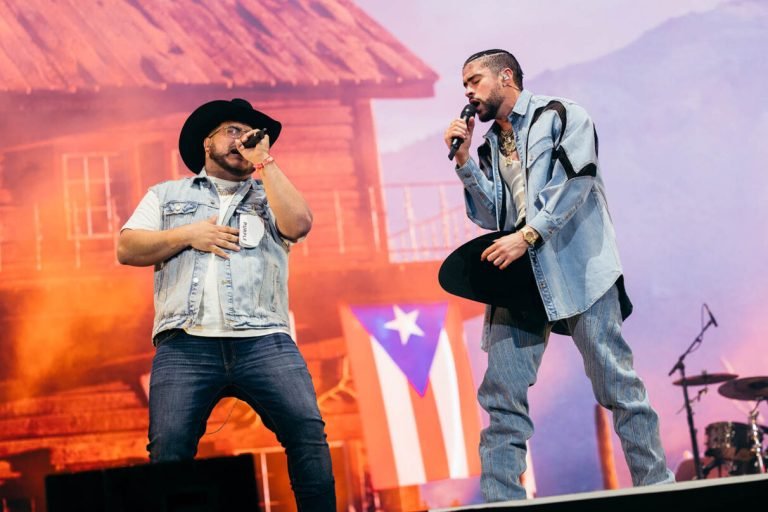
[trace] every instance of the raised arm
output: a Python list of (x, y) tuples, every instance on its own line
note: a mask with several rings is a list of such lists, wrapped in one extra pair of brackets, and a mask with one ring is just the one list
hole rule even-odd
[(481, 227), (488, 229), (498, 229), (496, 215), (494, 196), (494, 185), (492, 179), (484, 174), (477, 164), (469, 155), (469, 151), (476, 120), (471, 118), (467, 121), (460, 119), (454, 119), (444, 133), (444, 140), (447, 147), (451, 146), (452, 139), (457, 137), (463, 140), (455, 156), (455, 171), (463, 183), (466, 209), (468, 218)]
[(269, 205), (273, 212), (278, 230), (284, 237), (292, 241), (296, 241), (307, 235), (312, 227), (313, 217), (310, 209), (302, 194), (294, 186), (274, 160), (263, 168), (260, 172)]
[[(269, 205), (273, 212), (278, 230), (286, 239), (297, 241), (308, 234), (312, 226), (313, 216), (309, 207), (302, 194), (298, 191), (268, 152), (269, 148), (269, 137), (265, 136), (257, 146), (251, 149), (243, 147), (242, 140), (237, 140), (237, 148), (243, 156), (254, 164), (262, 180)], [(249, 134), (244, 134), (243, 139), (247, 138)]]

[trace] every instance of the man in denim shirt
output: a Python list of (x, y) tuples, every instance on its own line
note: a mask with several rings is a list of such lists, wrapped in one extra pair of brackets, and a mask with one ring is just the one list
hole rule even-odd
[[(210, 101), (197, 109), (186, 120), (179, 138), (180, 156), (195, 176), (152, 186), (120, 233), (117, 257), (122, 264), (155, 267), (153, 342), (156, 347), (150, 382), (149, 407), (150, 420), (148, 450), (152, 461), (193, 459), (213, 406), (224, 396), (234, 396), (249, 404), (286, 449), (290, 477), (299, 510), (335, 510), (335, 494), (329, 449), (311, 378), (303, 359), (290, 335), (287, 285), (289, 245), (305, 237), (312, 225), (311, 209), (268, 152), (282, 130), (280, 123), (255, 109), (244, 99)], [(255, 171), (259, 179), (250, 178)]]
[(485, 50), (468, 58), (462, 70), (465, 93), (481, 121), (495, 121), (478, 151), (479, 164), (468, 156), (475, 120), (454, 120), (446, 130), (445, 140), (449, 147), (453, 138), (464, 139), (455, 155), (456, 171), (464, 185), (467, 215), (474, 222), (485, 229), (514, 231), (495, 240), (479, 257), (503, 270), (520, 258), (527, 259), (542, 320), (534, 321), (504, 307), (487, 306), (482, 345), (488, 353), (488, 368), (478, 394), (481, 405), (490, 414), (490, 426), (482, 432), (480, 447), (482, 468), (481, 489), (488, 502), (526, 497), (519, 478), (525, 469), (526, 442), (533, 435), (533, 425), (528, 413), (527, 389), (533, 384), (551, 331), (570, 334), (582, 356), (598, 403), (612, 411), (615, 425), (635, 486), (673, 481), (660, 440), (657, 414), (650, 406), (645, 387), (633, 369), (631, 351), (621, 335), (621, 324), (632, 308), (624, 289), (621, 266), (600, 172), (597, 136), (592, 122), (584, 109), (566, 99), (536, 96), (523, 88), (523, 74), (515, 57), (503, 50)]

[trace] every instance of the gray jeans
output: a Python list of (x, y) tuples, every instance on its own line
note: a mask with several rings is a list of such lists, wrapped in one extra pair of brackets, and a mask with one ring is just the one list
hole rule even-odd
[[(482, 467), (481, 488), (486, 502), (526, 498), (519, 476), (525, 471), (526, 442), (533, 434), (533, 424), (530, 418), (527, 395), (529, 386), (534, 385), (552, 325), (544, 324), (538, 327), (523, 326), (502, 307), (494, 313), (492, 325), (486, 327), (486, 341), (488, 348), (488, 368), (478, 393), (480, 403), (490, 416), (490, 426), (481, 432), (480, 453)], [(596, 399), (600, 404), (613, 412), (614, 427), (620, 439), (634, 486), (673, 482), (674, 474), (668, 469), (659, 434), (658, 417), (650, 405), (644, 384), (634, 371), (632, 353), (621, 334), (622, 319), (616, 285), (587, 311), (567, 320), (574, 341), (583, 358), (585, 371), (591, 382)]]

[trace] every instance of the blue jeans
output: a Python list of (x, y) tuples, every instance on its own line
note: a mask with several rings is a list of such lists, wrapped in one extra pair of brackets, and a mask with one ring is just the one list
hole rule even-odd
[(274, 432), (286, 451), (290, 479), (299, 510), (335, 510), (335, 493), (329, 448), (312, 381), (304, 360), (291, 338), (286, 333), (246, 338), (212, 338), (189, 335), (180, 329), (160, 333), (152, 367), (149, 401), (149, 454), (152, 462), (192, 459), (197, 452), (198, 443), (206, 428), (206, 422), (213, 408), (222, 397), (234, 396), (248, 403), (260, 416), (265, 425)]
[[(518, 479), (525, 469), (526, 442), (533, 434), (533, 424), (530, 417), (527, 396), (528, 388), (534, 384), (551, 329), (551, 324), (542, 323), (538, 326), (523, 325), (511, 317), (507, 309), (497, 308), (490, 324), (485, 326), (488, 349), (488, 368), (478, 393), (480, 403), (490, 416), (490, 425), (481, 433), (480, 450), (482, 471), (480, 487), (487, 502), (526, 498), (526, 494)], [(621, 334), (622, 319), (616, 285), (585, 312), (567, 320), (574, 341), (583, 358), (585, 370), (598, 403), (613, 412), (614, 427), (620, 439), (634, 486), (673, 482), (675, 477), (667, 467), (658, 427), (658, 416), (650, 406), (644, 385), (633, 369), (632, 353)]]

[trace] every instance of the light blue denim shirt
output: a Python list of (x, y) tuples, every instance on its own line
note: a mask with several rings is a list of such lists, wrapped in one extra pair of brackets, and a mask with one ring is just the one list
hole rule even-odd
[[(241, 247), (240, 251), (228, 251), (229, 259), (215, 258), (219, 292), (225, 321), (232, 329), (285, 328), (289, 327), (287, 282), (289, 244), (283, 239), (277, 229), (272, 211), (269, 207), (263, 185), (260, 181), (249, 179), (242, 184), (236, 193), (221, 223), (238, 229), (241, 215), (256, 215), (264, 222), (265, 232), (257, 246), (252, 248)], [(154, 278), (154, 294), (155, 312), (153, 337), (167, 329), (192, 327), (196, 322), (200, 308), (203, 288), (211, 254), (189, 247), (155, 267)], [(156, 185), (150, 189), (159, 197), (162, 219), (162, 229), (169, 229), (204, 220), (219, 213), (219, 196), (203, 170), (199, 175)]]
[[(536, 248), (528, 248), (535, 277), (549, 320), (553, 321), (571, 317), (585, 311), (614, 285), (622, 272), (613, 226), (608, 210), (597, 154), (597, 136), (591, 119), (583, 108), (566, 99), (533, 95), (530, 91), (523, 89), (509, 117), (515, 132), (517, 149), (526, 174), (526, 222), (542, 236)], [(467, 216), (478, 225), (489, 230), (513, 229), (513, 214), (507, 214), (507, 221), (502, 224), (501, 213), (503, 183), (499, 172), (497, 127), (495, 123), (484, 136), (485, 141), (478, 149), (479, 164), (471, 158), (456, 170), (464, 185)]]

